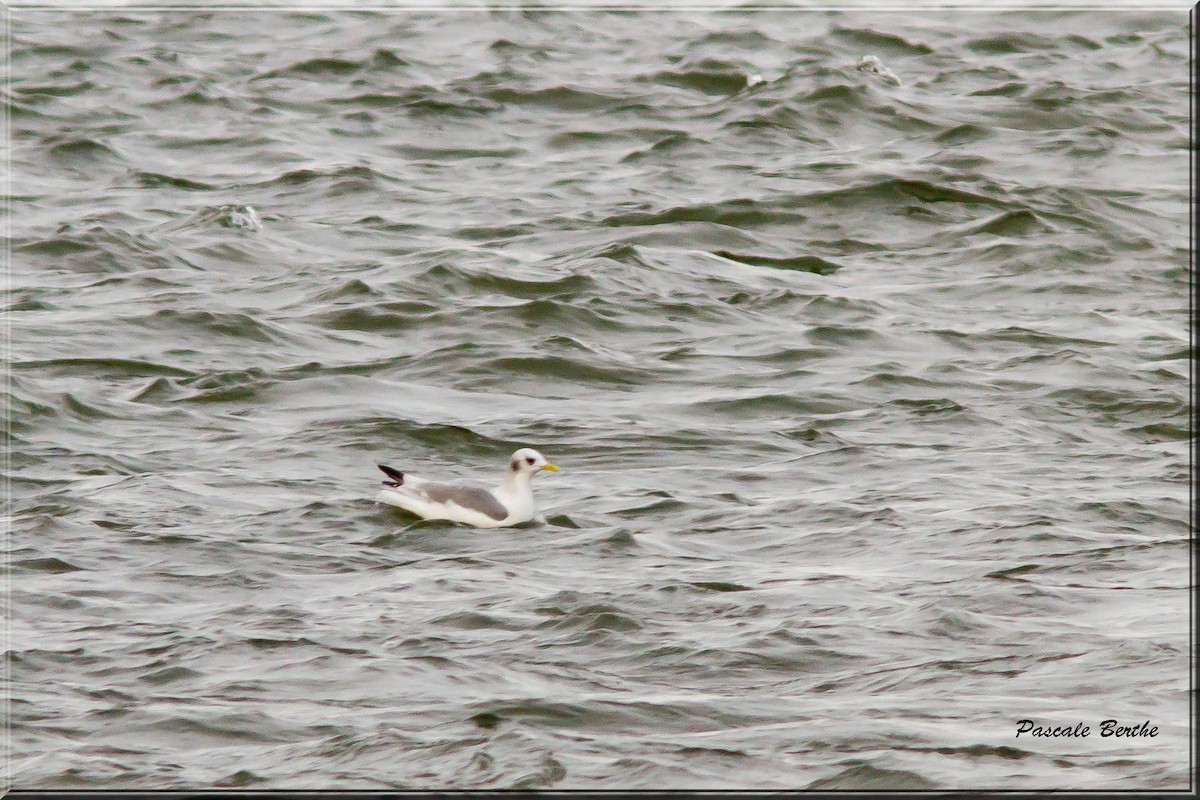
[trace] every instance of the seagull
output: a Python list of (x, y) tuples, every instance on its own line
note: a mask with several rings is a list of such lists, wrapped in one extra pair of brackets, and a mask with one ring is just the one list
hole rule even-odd
[(502, 482), (492, 489), (474, 482), (438, 482), (404, 473), (382, 464), (377, 465), (390, 480), (383, 481), (384, 488), (377, 497), (379, 501), (402, 508), (426, 520), (448, 520), (483, 528), (513, 526), (533, 519), (535, 510), (531, 482), (534, 475), (544, 470), (558, 472), (559, 468), (534, 449), (522, 448), (513, 453)]

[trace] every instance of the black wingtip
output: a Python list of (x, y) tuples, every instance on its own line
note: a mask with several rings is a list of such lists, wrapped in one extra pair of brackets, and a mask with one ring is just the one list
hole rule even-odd
[(385, 485), (394, 486), (399, 486), (403, 484), (404, 475), (402, 472), (381, 464), (377, 464), (377, 467), (393, 480), (390, 482), (384, 482)]

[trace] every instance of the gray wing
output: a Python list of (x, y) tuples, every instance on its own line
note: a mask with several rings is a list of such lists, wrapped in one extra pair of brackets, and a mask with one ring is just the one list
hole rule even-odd
[(453, 502), (462, 507), (478, 511), (497, 521), (505, 519), (509, 514), (508, 509), (486, 488), (480, 485), (439, 483), (426, 483), (419, 488), (433, 502)]

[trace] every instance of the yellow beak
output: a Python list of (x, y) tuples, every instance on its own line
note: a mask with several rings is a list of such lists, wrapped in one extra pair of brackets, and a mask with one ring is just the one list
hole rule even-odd
[(561, 469), (553, 463), (548, 463), (541, 467), (541, 470), (545, 470), (557, 472)]

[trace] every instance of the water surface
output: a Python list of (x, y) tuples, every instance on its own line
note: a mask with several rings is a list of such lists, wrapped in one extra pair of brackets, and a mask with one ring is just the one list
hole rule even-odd
[[(14, 788), (472, 788), (1177, 789), (1189, 786), (1188, 18), (1185, 10), (833, 12), (767, 11), (16, 11), (12, 12), (10, 365), (12, 781)], [(536, 446), (564, 470), (538, 479), (539, 523), (493, 532), (419, 520), (375, 503), (379, 461), (421, 474), (490, 478), (518, 446)], [(1018, 719), (1094, 727), (1087, 739), (1015, 738)], [(1156, 738), (1101, 739), (1095, 726), (1105, 718), (1157, 726)], [(868, 54), (895, 75), (857, 69)]]

